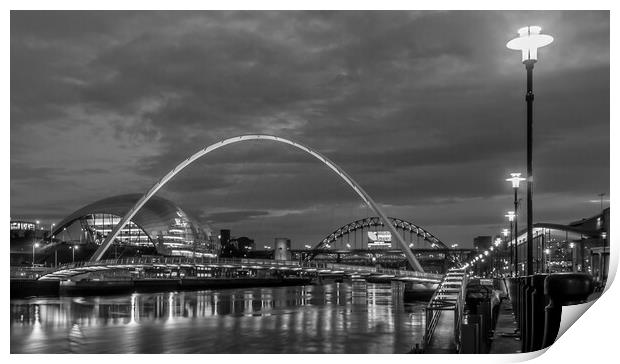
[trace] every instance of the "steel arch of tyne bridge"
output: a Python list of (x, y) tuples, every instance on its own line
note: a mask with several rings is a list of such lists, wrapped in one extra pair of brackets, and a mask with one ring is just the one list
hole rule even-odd
[[(381, 226), (385, 227), (384, 221), (378, 217), (369, 217), (348, 223), (335, 230), (318, 243), (313, 249), (315, 250), (322, 249), (332, 244), (342, 237), (355, 231)], [(422, 238), (429, 243), (434, 248), (450, 249), (443, 242), (431, 233), (412, 223), (398, 218), (388, 217), (388, 218), (393, 226), (398, 229), (411, 232)]]

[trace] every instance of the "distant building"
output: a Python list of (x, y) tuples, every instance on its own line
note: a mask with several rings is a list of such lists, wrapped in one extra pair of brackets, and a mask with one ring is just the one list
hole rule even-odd
[(255, 242), (254, 240), (247, 237), (240, 237), (235, 239), (236, 245), (237, 245), (237, 249), (242, 253), (246, 253), (255, 249)]
[(493, 237), (491, 236), (479, 236), (474, 238), (473, 242), (474, 248), (477, 251), (481, 251), (488, 250), (491, 246), (493, 242)]
[(230, 258), (235, 257), (242, 257), (247, 258), (249, 253), (255, 250), (255, 244), (254, 240), (247, 237), (242, 237), (236, 238), (230, 236), (230, 230), (221, 230), (220, 234), (221, 248), (221, 256)]
[(44, 227), (36, 224), (36, 222), (17, 220), (12, 220), (10, 223), (10, 248), (11, 254), (24, 252), (31, 255), (33, 243), (34, 244), (41, 241), (49, 234), (49, 231), (44, 229)]
[(231, 237), (231, 231), (228, 229), (221, 229), (218, 237), (220, 241), (220, 246), (223, 248), (229, 244)]
[[(204, 228), (193, 218), (171, 201), (160, 197), (154, 196), (140, 209), (119, 233), (113, 244), (120, 247), (155, 247), (160, 254), (165, 255), (201, 256), (205, 255), (212, 256), (217, 253), (217, 249), (212, 238), (210, 229)], [(48, 242), (97, 246), (101, 244), (121, 219), (142, 196), (141, 194), (126, 194), (103, 199), (82, 207), (65, 218), (54, 227)]]
[(291, 260), (291, 240), (287, 238), (274, 238), (274, 260)]

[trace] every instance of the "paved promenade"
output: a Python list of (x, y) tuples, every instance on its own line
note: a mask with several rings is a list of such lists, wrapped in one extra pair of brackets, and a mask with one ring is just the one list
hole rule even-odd
[(501, 304), (495, 332), (489, 353), (496, 354), (521, 353), (521, 341), (515, 336), (513, 336), (517, 326), (516, 322), (514, 320), (513, 312), (511, 304), (509, 300), (504, 300)]

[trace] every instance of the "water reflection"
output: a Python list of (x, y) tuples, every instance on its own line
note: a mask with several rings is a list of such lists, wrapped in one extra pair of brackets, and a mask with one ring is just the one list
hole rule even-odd
[(174, 292), (97, 297), (64, 297), (11, 301), (11, 353), (404, 353), (421, 340), (424, 325), (423, 304), (404, 304), (397, 290), (389, 285), (378, 285), (361, 282), (295, 287), (262, 288), (188, 292)]

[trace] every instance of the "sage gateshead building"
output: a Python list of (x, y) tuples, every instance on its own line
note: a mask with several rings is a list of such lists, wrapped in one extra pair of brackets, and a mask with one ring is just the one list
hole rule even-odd
[[(120, 232), (114, 243), (114, 247), (129, 248), (155, 248), (158, 254), (182, 256), (215, 256), (219, 251), (219, 242), (212, 234), (212, 230), (207, 227), (203, 227), (192, 217), (171, 201), (155, 196), (149, 200)], [(68, 244), (78, 246), (89, 246), (100, 245), (122, 218), (140, 198), (141, 194), (126, 194), (103, 199), (82, 207), (65, 218), (55, 226), (48, 238), (47, 242), (58, 244)]]

